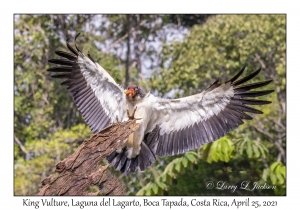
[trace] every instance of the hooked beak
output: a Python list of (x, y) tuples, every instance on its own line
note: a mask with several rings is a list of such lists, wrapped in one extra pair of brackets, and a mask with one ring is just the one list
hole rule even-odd
[(132, 99), (132, 98), (135, 93), (134, 89), (129, 89), (125, 91), (124, 94), (129, 95), (129, 98)]

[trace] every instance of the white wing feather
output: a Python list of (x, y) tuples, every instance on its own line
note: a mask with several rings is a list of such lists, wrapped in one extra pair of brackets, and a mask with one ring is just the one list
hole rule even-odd
[(163, 135), (165, 133), (169, 134), (170, 132), (179, 130), (208, 119), (213, 115), (216, 115), (225, 108), (226, 105), (230, 102), (230, 98), (234, 95), (233, 87), (228, 83), (216, 88), (211, 91), (204, 91), (200, 93), (195, 95), (173, 100), (165, 99), (155, 98), (153, 106), (153, 114), (154, 120), (151, 122), (155, 122), (151, 129), (153, 129), (156, 125), (160, 125), (160, 135)]
[(123, 119), (125, 113), (126, 107), (125, 108), (126, 103), (126, 99), (124, 93), (124, 89), (116, 83), (114, 79), (106, 72), (104, 68), (97, 63), (93, 63), (88, 57), (79, 52), (78, 60), (78, 64), (82, 73), (86, 80), (88, 85), (90, 85), (101, 105), (106, 114), (114, 121), (117, 115), (121, 119)]

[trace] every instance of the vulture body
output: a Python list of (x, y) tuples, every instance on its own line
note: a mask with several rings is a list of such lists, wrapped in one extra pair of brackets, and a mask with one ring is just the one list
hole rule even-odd
[(93, 133), (97, 133), (116, 120), (116, 115), (120, 121), (128, 120), (127, 110), (131, 114), (136, 107), (134, 118), (142, 118), (136, 122), (140, 124), (140, 129), (130, 135), (124, 146), (111, 154), (107, 159), (117, 170), (127, 173), (146, 170), (155, 160), (157, 156), (169, 156), (179, 154), (199, 147), (203, 144), (217, 140), (228, 132), (243, 124), (243, 120), (249, 120), (253, 118), (246, 113), (262, 114), (262, 112), (247, 105), (262, 105), (270, 103), (269, 101), (256, 100), (251, 98), (268, 94), (274, 90), (254, 91), (249, 91), (269, 84), (273, 80), (249, 84), (243, 84), (259, 74), (260, 69), (244, 77), (239, 79), (245, 68), (245, 66), (230, 80), (221, 85), (218, 80), (205, 90), (199, 94), (177, 99), (164, 99), (156, 97), (150, 93), (145, 94), (137, 85), (130, 85), (126, 91), (120, 86), (114, 80), (90, 55), (86, 56), (76, 46), (75, 50), (67, 41), (67, 46), (70, 52), (56, 51), (55, 53), (63, 59), (49, 59), (50, 63), (59, 64), (59, 66), (53, 67), (47, 71), (63, 74), (54, 74), (50, 77), (67, 79), (60, 84), (67, 86), (67, 90), (71, 93), (74, 101)]

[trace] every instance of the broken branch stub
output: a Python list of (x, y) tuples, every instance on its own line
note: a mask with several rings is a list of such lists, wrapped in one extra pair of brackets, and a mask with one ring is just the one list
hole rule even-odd
[[(89, 139), (84, 141), (77, 149), (74, 153), (56, 165), (56, 174), (51, 175), (42, 181), (43, 187), (37, 195), (53, 195), (51, 196), (60, 195), (123, 195), (125, 192), (125, 187), (117, 178), (106, 171), (107, 166), (100, 166), (98, 165), (100, 161), (108, 156), (125, 142), (129, 135), (139, 128), (139, 124), (136, 123), (136, 118), (125, 122), (115, 123), (105, 128), (96, 134), (92, 135)], [(94, 193), (88, 193), (84, 192), (87, 187), (92, 185), (99, 186), (99, 191)]]

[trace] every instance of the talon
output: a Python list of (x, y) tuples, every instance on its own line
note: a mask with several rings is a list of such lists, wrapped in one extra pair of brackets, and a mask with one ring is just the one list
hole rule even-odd
[(119, 120), (117, 114), (116, 117), (116, 122), (119, 123)]

